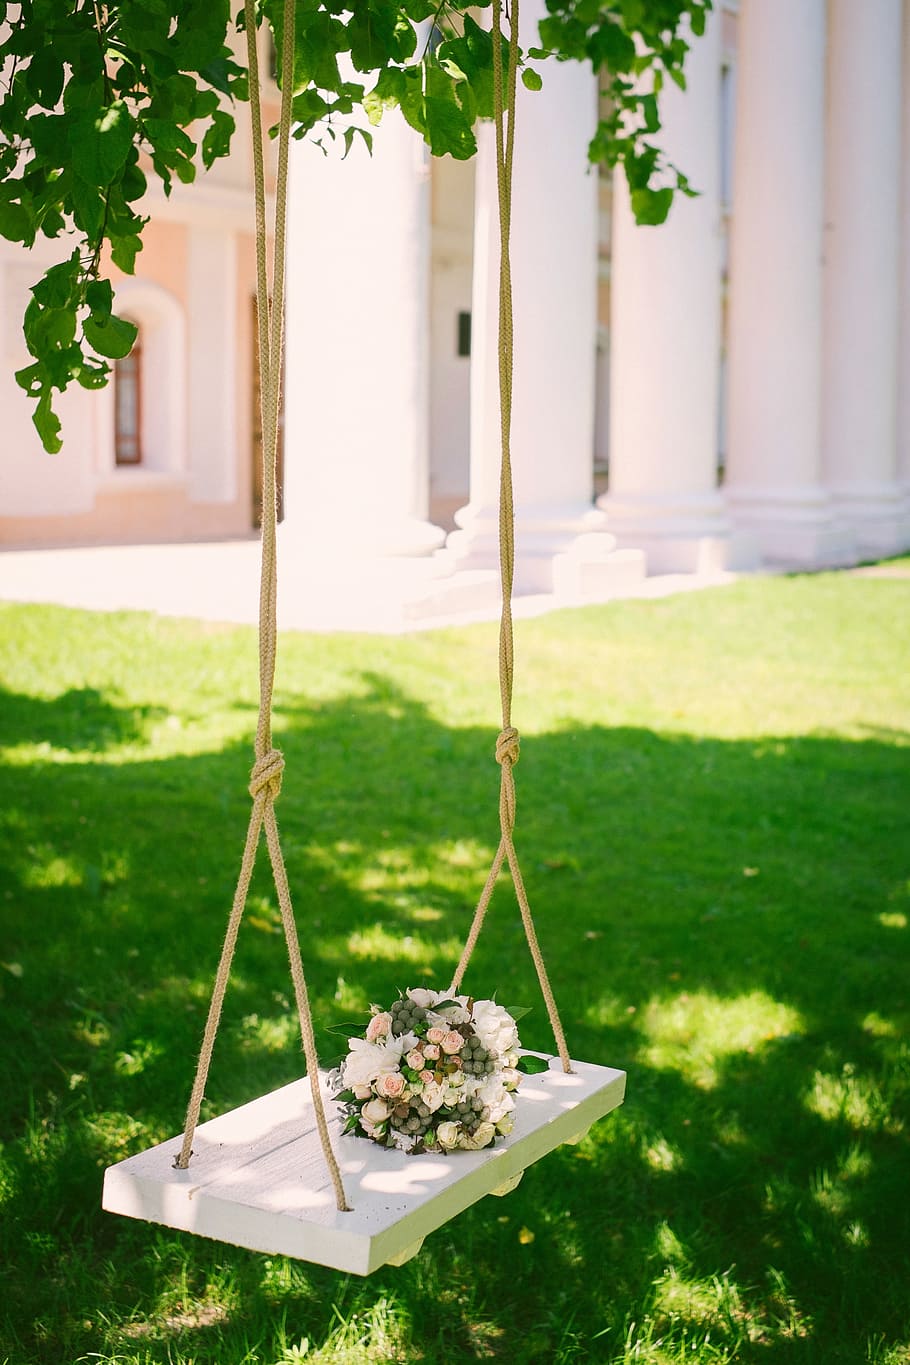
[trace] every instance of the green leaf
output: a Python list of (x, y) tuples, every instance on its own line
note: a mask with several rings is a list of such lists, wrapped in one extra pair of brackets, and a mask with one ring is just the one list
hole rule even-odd
[(116, 101), (97, 114), (90, 111), (73, 119), (70, 129), (70, 143), (74, 173), (91, 185), (107, 186), (123, 167), (133, 143), (136, 124), (124, 101)]
[(91, 280), (87, 285), (85, 297), (87, 305), (93, 313), (107, 316), (112, 313), (113, 301), (113, 289), (109, 280), (103, 279)]
[(135, 263), (136, 257), (143, 245), (140, 237), (137, 233), (125, 235), (116, 239), (112, 239), (111, 252), (111, 259), (116, 266), (127, 274), (133, 274), (135, 270)]
[(637, 224), (644, 226), (656, 226), (665, 222), (671, 208), (673, 197), (673, 189), (668, 187), (657, 189), (650, 189), (645, 187), (632, 190), (630, 196), (632, 210)]
[(221, 110), (216, 110), (212, 115), (212, 120), (203, 137), (202, 144), (202, 157), (204, 166), (209, 169), (216, 160), (227, 155), (230, 150), (231, 140), (235, 127), (235, 123), (232, 116)]
[(160, 155), (166, 160), (167, 164), (172, 164), (171, 157), (175, 152), (185, 156), (192, 156), (195, 151), (195, 144), (185, 131), (170, 120), (159, 117), (146, 117), (142, 123), (142, 131)]
[(528, 1075), (540, 1074), (549, 1070), (549, 1064), (548, 1059), (530, 1054), (523, 1054), (518, 1060), (516, 1067), (518, 1071)]
[(75, 376), (78, 382), (84, 389), (95, 390), (105, 387), (111, 369), (105, 362), (93, 363), (85, 359)]
[(448, 154), (459, 160), (469, 159), (476, 150), (476, 143), (471, 126), (456, 98), (454, 82), (440, 67), (429, 66), (426, 76), (426, 92), (424, 106), (425, 134), (430, 146), (431, 153), (436, 156)]
[(94, 241), (100, 232), (104, 221), (105, 201), (102, 188), (74, 176), (71, 191), (74, 222), (85, 234), (89, 241)]
[(136, 338), (138, 328), (133, 324), (112, 314), (108, 316), (92, 314), (83, 321), (83, 331), (86, 341), (99, 355), (118, 360), (128, 355)]
[(36, 362), (15, 372), (14, 376), (17, 383), (31, 397), (37, 396), (41, 391), (44, 378), (44, 367)]
[(35, 300), (46, 308), (62, 308), (71, 300), (75, 287), (75, 283), (81, 269), (78, 248), (67, 260), (49, 268), (41, 279), (33, 286), (31, 291)]
[(355, 138), (358, 136), (363, 140), (368, 154), (372, 154), (373, 139), (372, 135), (369, 131), (359, 127), (349, 126), (344, 133), (344, 143), (345, 149), (342, 160), (346, 159), (351, 150)]
[(65, 76), (65, 70), (58, 50), (52, 46), (48, 46), (35, 53), (29, 65), (26, 77), (28, 87), (38, 104), (48, 109), (54, 109), (62, 93)]
[(651, 133), (658, 131), (660, 125), (658, 111), (657, 99), (655, 94), (643, 96), (640, 102), (646, 132)]
[(543, 82), (539, 73), (534, 68), (526, 67), (521, 74), (521, 78), (524, 85), (528, 90), (535, 91), (539, 91), (542, 87)]
[(183, 0), (173, 8), (178, 20), (176, 29), (170, 40), (170, 48), (179, 69), (183, 71), (198, 70), (222, 55), (230, 16), (230, 7), (227, 0)]
[(59, 419), (53, 411), (51, 406), (52, 398), (52, 389), (48, 386), (42, 392), (33, 416), (33, 421), (40, 437), (45, 451), (52, 454), (59, 452), (62, 447), (62, 442), (59, 438), (61, 424)]
[(521, 1006), (517, 1007), (506, 1007), (508, 1012), (516, 1023), (527, 1015), (532, 1012), (532, 1007), (528, 1006)]
[(22, 242), (30, 246), (34, 241), (34, 226), (32, 216), (22, 204), (10, 202), (0, 202), (0, 235), (10, 241)]

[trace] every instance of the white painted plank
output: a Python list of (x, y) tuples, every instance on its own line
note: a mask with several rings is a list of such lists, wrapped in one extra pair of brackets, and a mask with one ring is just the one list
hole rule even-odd
[[(305, 1078), (199, 1126), (194, 1138), (194, 1155), (186, 1172), (172, 1167), (182, 1142), (179, 1136), (107, 1169), (102, 1204), (109, 1211), (170, 1226), (257, 1250), (283, 1254), (363, 1275), (387, 1263), (403, 1263), (428, 1234), (486, 1194), (514, 1186), (525, 1168), (564, 1142), (572, 1142), (624, 1099), (625, 1072), (573, 1060), (573, 1072), (565, 1075), (558, 1060), (551, 1057), (548, 1071), (523, 1078), (516, 1096), (515, 1127), (508, 1137), (485, 1151), (408, 1155), (361, 1138), (342, 1136), (340, 1120), (333, 1118), (330, 1127), (351, 1211), (338, 1212), (314, 1123), (309, 1083)], [(338, 1112), (320, 1076), (329, 1116)]]

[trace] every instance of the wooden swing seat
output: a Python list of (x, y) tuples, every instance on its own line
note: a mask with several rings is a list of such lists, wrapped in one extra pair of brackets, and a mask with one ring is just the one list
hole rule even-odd
[[(106, 1210), (264, 1252), (282, 1254), (364, 1276), (385, 1264), (400, 1265), (418, 1252), (425, 1236), (487, 1194), (503, 1195), (516, 1187), (526, 1167), (562, 1144), (580, 1141), (592, 1124), (623, 1102), (625, 1072), (577, 1061), (568, 1075), (552, 1057), (549, 1071), (523, 1077), (516, 1101), (514, 1132), (493, 1147), (479, 1152), (409, 1155), (361, 1138), (342, 1137), (340, 1120), (333, 1117), (329, 1129), (353, 1209), (338, 1211), (316, 1127), (309, 1083), (305, 1077), (201, 1125), (195, 1130), (193, 1163), (184, 1171), (173, 1167), (182, 1142), (179, 1136), (106, 1169), (102, 1203)], [(330, 1114), (334, 1108), (320, 1073), (323, 1095)]]

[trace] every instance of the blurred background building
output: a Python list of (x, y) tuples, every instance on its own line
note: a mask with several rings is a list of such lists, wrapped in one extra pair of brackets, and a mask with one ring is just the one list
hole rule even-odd
[[(696, 199), (678, 198), (664, 227), (636, 228), (622, 178), (598, 177), (585, 158), (598, 107), (595, 80), (574, 64), (544, 67), (544, 90), (520, 93), (513, 213), (516, 355), (513, 439), (520, 591), (606, 592), (650, 573), (768, 564), (820, 568), (901, 552), (910, 538), (910, 0), (725, 0), (689, 55), (687, 92), (664, 91), (660, 144), (700, 192)], [(317, 555), (435, 555), (436, 573), (463, 582), (495, 566), (499, 441), (496, 353), (497, 221), (490, 129), (483, 129), (475, 163), (433, 160), (395, 112), (376, 131), (373, 158), (357, 145), (344, 163), (305, 142), (292, 145), (282, 470), (282, 535)], [(118, 311), (139, 324), (138, 344), (105, 392), (72, 391), (60, 400), (65, 449), (52, 457), (42, 452), (13, 372), (28, 362), (20, 327), (30, 285), (67, 247), (48, 241), (30, 253), (0, 242), (0, 544), (38, 546), (239, 538), (252, 534), (260, 512), (250, 138), (242, 111), (233, 155), (169, 199), (151, 188), (144, 208), (151, 216), (135, 277), (116, 279)], [(544, 5), (523, 5), (524, 42)]]

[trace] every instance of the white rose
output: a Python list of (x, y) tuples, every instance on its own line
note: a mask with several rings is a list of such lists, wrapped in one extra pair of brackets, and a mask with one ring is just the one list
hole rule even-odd
[(407, 991), (408, 998), (417, 1006), (426, 1009), (430, 1008), (437, 1003), (440, 998), (439, 993), (425, 988), (415, 988)]
[(476, 1128), (472, 1139), (475, 1149), (479, 1150), (493, 1142), (496, 1130), (493, 1122), (483, 1122)]
[(374, 1098), (362, 1107), (361, 1115), (370, 1125), (375, 1126), (387, 1119), (389, 1115), (389, 1107), (383, 1099), (378, 1098)]
[(458, 1144), (460, 1129), (457, 1123), (450, 1121), (444, 1121), (436, 1130), (437, 1141), (441, 1147), (448, 1150), (453, 1148)]
[(446, 1095), (445, 1088), (434, 1081), (426, 1083), (420, 1094), (420, 1099), (432, 1113), (436, 1112), (445, 1102)]
[(476, 1093), (483, 1107), (493, 1107), (501, 1103), (506, 1094), (505, 1088), (499, 1076), (494, 1074), (484, 1078)]
[(473, 1014), (473, 1025), (476, 1032), (485, 1048), (494, 1055), (506, 1054), (514, 1050), (519, 1044), (516, 1022), (505, 1008), (489, 1000), (475, 1002)]

